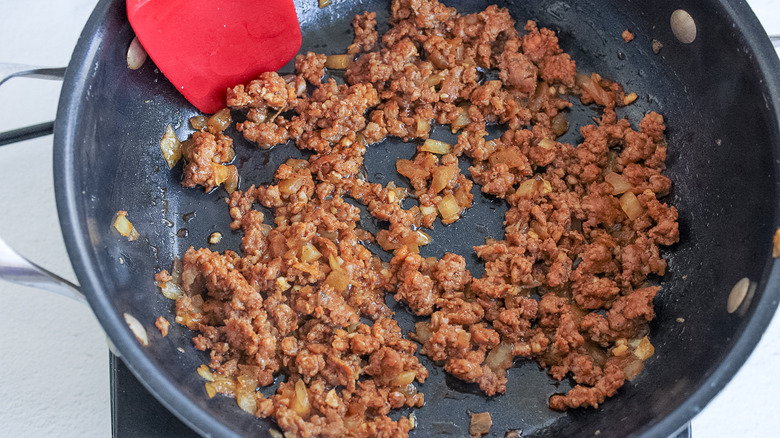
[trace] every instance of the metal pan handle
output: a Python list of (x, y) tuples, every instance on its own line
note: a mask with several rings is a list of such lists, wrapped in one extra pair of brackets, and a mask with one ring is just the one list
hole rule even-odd
[[(22, 64), (0, 63), (0, 85), (12, 78), (17, 77), (26, 77), (53, 80), (63, 80), (66, 68), (54, 68), (26, 65)], [(4, 132), (0, 132), (0, 146), (38, 137), (48, 135), (53, 133), (54, 121), (41, 124)]]
[[(78, 286), (36, 265), (15, 251), (0, 237), (0, 279), (53, 292), (86, 303), (85, 297), (79, 290)], [(65, 68), (48, 68), (17, 64), (0, 63), (0, 86), (10, 78), (23, 76), (44, 79), (61, 80), (64, 76)], [(0, 133), (0, 146), (6, 144), (52, 133), (53, 122), (7, 132)]]
[(53, 292), (76, 300), (85, 303), (87, 302), (85, 297), (80, 291), (78, 286), (60, 277), (55, 274), (40, 267), (19, 254), (9, 246), (0, 237), (0, 279)]

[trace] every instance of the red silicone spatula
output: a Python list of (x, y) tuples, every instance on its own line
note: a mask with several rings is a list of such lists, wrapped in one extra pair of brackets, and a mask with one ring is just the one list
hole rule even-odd
[(160, 70), (188, 101), (203, 112), (213, 113), (225, 106), (225, 92), (227, 88), (253, 79), (262, 72), (277, 70), (288, 62), (299, 50), (301, 43), (301, 34), (293, 0), (127, 0), (127, 12), (130, 23), (142, 45)]

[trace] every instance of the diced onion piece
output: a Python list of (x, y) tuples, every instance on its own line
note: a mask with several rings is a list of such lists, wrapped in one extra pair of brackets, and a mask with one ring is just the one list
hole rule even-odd
[(380, 230), (377, 234), (377, 243), (381, 246), (383, 250), (388, 251), (393, 251), (398, 249), (402, 247), (402, 245), (396, 242), (391, 241), (389, 238), (389, 232), (386, 230)]
[[(447, 40), (450, 44), (450, 45), (455, 46), (456, 50), (456, 60), (460, 60), (459, 61), (463, 59), (463, 44), (461, 44), (461, 42), (460, 38), (454, 38)], [(468, 65), (468, 63), (464, 63), (464, 66)]]
[(189, 119), (191, 125), (193, 129), (199, 130), (203, 130), (207, 128), (208, 124), (208, 121), (206, 117), (202, 115), (197, 115), (199, 116), (194, 116)]
[(429, 244), (432, 240), (428, 234), (422, 231), (418, 230), (416, 232), (417, 237), (416, 244), (419, 246), (423, 246)]
[(314, 277), (318, 276), (320, 271), (319, 271), (318, 267), (311, 263), (301, 262), (303, 263), (296, 263), (292, 266), (297, 269), (307, 273)]
[(471, 415), (471, 420), (469, 430), (471, 436), (481, 436), (489, 433), (492, 425), (492, 420), (491, 416), (489, 412), (482, 413), (475, 413)]
[(738, 310), (747, 297), (750, 286), (750, 281), (746, 276), (739, 281), (735, 285), (732, 289), (728, 297), (727, 302), (727, 312), (731, 314)]
[(416, 376), (416, 372), (412, 370), (402, 372), (391, 380), (390, 385), (396, 387), (405, 386), (413, 382)]
[(433, 334), (431, 330), (428, 322), (416, 322), (415, 327), (416, 332), (415, 334), (418, 341), (423, 344), (427, 342), (431, 338)]
[(227, 166), (220, 164), (214, 163), (214, 184), (219, 185), (226, 181), (230, 175), (230, 170)]
[(279, 190), (282, 195), (289, 196), (299, 191), (301, 187), (305, 184), (306, 180), (302, 177), (294, 177), (286, 179), (279, 182), (278, 186)]
[(136, 70), (140, 68), (143, 64), (147, 58), (147, 53), (141, 44), (137, 37), (134, 37), (129, 46), (126, 57), (127, 64), (128, 68), (132, 70)]
[(412, 413), (410, 413), (408, 417), (411, 429), (415, 429), (417, 421), (416, 415), (413, 411)]
[(441, 69), (446, 69), (450, 67), (448, 60), (439, 50), (435, 49), (428, 54), (428, 59), (436, 68)]
[(148, 346), (149, 342), (147, 333), (145, 329), (141, 323), (134, 317), (128, 313), (124, 313), (123, 315), (126, 322), (131, 331), (143, 346)]
[(332, 270), (337, 271), (342, 271), (341, 264), (338, 257), (332, 254), (329, 254), (328, 259), (329, 257), (329, 265)]
[(250, 414), (255, 415), (257, 409), (256, 404), (256, 399), (254, 393), (240, 392), (242, 393), (237, 393), (236, 397), (237, 403), (242, 410)]
[(637, 197), (631, 192), (627, 192), (620, 197), (620, 204), (622, 209), (631, 221), (635, 220), (639, 217), (644, 213), (644, 209), (639, 202)]
[(211, 244), (216, 244), (220, 242), (222, 238), (222, 234), (219, 232), (214, 232), (209, 236), (208, 243)]
[(305, 262), (310, 262), (318, 260), (322, 255), (312, 243), (307, 243), (302, 246), (301, 255), (301, 260)]
[(548, 88), (545, 82), (539, 81), (537, 86), (531, 98), (528, 103), (528, 107), (531, 111), (536, 112), (540, 110), (543, 103), (547, 96)]
[[(407, 192), (406, 188), (402, 187), (394, 187), (396, 188), (389, 189), (387, 194), (389, 202), (399, 202), (404, 200), (407, 196)], [(390, 187), (390, 185), (387, 186)]]
[(331, 0), (319, 0), (318, 4), (319, 6), (319, 8), (324, 8), (330, 5), (331, 4)]
[(470, 118), (468, 114), (468, 106), (464, 105), (458, 107), (458, 117), (452, 122), (451, 127), (451, 132), (455, 133), (462, 128), (470, 124), (471, 122)]
[(531, 223), (531, 228), (538, 238), (543, 240), (549, 237), (549, 235), (545, 226), (544, 226), (539, 222), (535, 220), (534, 219)]
[(495, 150), (497, 146), (497, 144), (495, 140), (490, 140), (485, 142), (485, 148), (487, 155), (488, 155), (492, 154)]
[(555, 141), (547, 138), (543, 138), (545, 139), (540, 140), (538, 144), (538, 146), (544, 149), (549, 150), (553, 149), (555, 147), (556, 143)]
[(441, 215), (443, 223), (447, 224), (455, 222), (458, 219), (462, 209), (458, 203), (456, 198), (451, 194), (442, 198), (442, 200), (436, 205)]
[(403, 395), (407, 398), (414, 396), (418, 392), (417, 389), (414, 384), (410, 383), (409, 384), (402, 386), (398, 386), (394, 388), (397, 391)]
[(169, 168), (171, 170), (182, 157), (181, 143), (178, 139), (171, 125), (168, 124), (165, 132), (159, 143), (164, 158)]
[(338, 236), (338, 231), (324, 231), (319, 233), (320, 236), (330, 240), (333, 242), (338, 244), (339, 234)]
[(518, 187), (516, 194), (517, 196), (526, 197), (532, 197), (538, 194), (542, 195), (550, 193), (552, 190), (551, 184), (547, 180), (534, 178), (522, 182)]
[(164, 282), (158, 285), (160, 288), (163, 295), (167, 298), (173, 300), (177, 300), (183, 297), (184, 293), (180, 286), (176, 282), (172, 281), (167, 281), (169, 282)]
[(442, 72), (438, 72), (440, 73), (433, 74), (430, 76), (426, 78), (424, 82), (430, 87), (436, 86), (437, 85), (443, 81), (443, 76)]
[(310, 414), (311, 408), (309, 401), (308, 392), (305, 384), (302, 380), (298, 380), (295, 384), (295, 395), (292, 401), (291, 406), (294, 411), (301, 417), (306, 418)]
[(123, 236), (127, 237), (129, 241), (133, 241), (138, 239), (140, 235), (134, 227), (132, 223), (127, 219), (127, 212), (122, 210), (117, 212), (117, 216), (112, 226)]
[(632, 103), (637, 100), (638, 96), (636, 93), (632, 92), (630, 93), (624, 97), (623, 101), (624, 105), (628, 105)]
[(324, 282), (338, 292), (342, 292), (346, 291), (350, 283), (350, 280), (347, 274), (341, 270), (332, 270), (328, 275)]
[(215, 397), (217, 392), (214, 383), (210, 382), (208, 382), (204, 385), (206, 390), (206, 391), (209, 398), (211, 398)]
[[(368, 144), (367, 140), (363, 132), (358, 132), (355, 139), (355, 143), (361, 146), (367, 146)], [(370, 122), (368, 123), (372, 123), (374, 122)]]
[(641, 339), (641, 340), (635, 350), (634, 355), (641, 360), (646, 360), (652, 356), (655, 351), (654, 346), (650, 343), (649, 338), (646, 336)]
[(527, 159), (525, 158), (517, 147), (511, 147), (491, 154), (489, 160), (492, 166), (495, 166), (499, 164), (505, 164), (510, 168), (521, 168), (527, 163)]
[(257, 401), (255, 394), (258, 385), (258, 381), (254, 376), (247, 374), (242, 374), (236, 378), (236, 397), (237, 403), (241, 409), (250, 414), (255, 415), (257, 408)]
[(550, 182), (544, 179), (541, 179), (538, 188), (539, 192), (543, 195), (547, 194), (552, 192), (552, 187)]
[(212, 382), (207, 382), (205, 386), (210, 398), (212, 398), (217, 393), (221, 393), (230, 396), (234, 396), (236, 387), (235, 382), (231, 377), (229, 377), (215, 373), (213, 373), (214, 381)]
[(473, 198), (469, 190), (466, 190), (465, 186), (460, 186), (455, 190), (454, 195), (460, 206), (464, 208), (471, 206)]
[(409, 211), (413, 216), (412, 221), (415, 227), (419, 227), (422, 226), (423, 215), (419, 207), (420, 206), (412, 206), (409, 210)]
[(347, 430), (356, 430), (364, 424), (363, 418), (359, 415), (355, 414), (346, 415), (343, 419), (343, 423)]
[(430, 123), (428, 120), (422, 119), (418, 119), (417, 122), (417, 134), (418, 136), (422, 136), (430, 131)]
[(282, 433), (275, 429), (269, 429), (269, 433), (272, 437), (273, 438), (284, 438), (284, 436)]
[(623, 175), (611, 172), (606, 174), (604, 178), (613, 188), (613, 195), (621, 194), (631, 190), (632, 186), (628, 180)]
[(213, 164), (215, 171), (215, 184), (220, 185), (224, 183), (224, 187), (227, 192), (230, 193), (234, 192), (237, 188), (238, 184), (238, 173), (236, 167), (233, 165), (229, 165)]
[(340, 54), (336, 55), (331, 55), (327, 56), (325, 66), (329, 69), (343, 70), (348, 67), (352, 59), (353, 55), (347, 54)]
[(433, 177), (431, 185), (431, 189), (434, 194), (438, 193), (447, 187), (447, 186), (458, 169), (457, 165), (451, 165), (449, 166), (440, 166), (436, 168), (433, 172)]
[(774, 235), (773, 240), (773, 250), (772, 254), (774, 258), (780, 257), (780, 228), (778, 228)]
[(437, 140), (431, 139), (427, 139), (421, 147), (421, 151), (434, 153), (435, 154), (447, 154), (451, 153), (452, 147), (451, 145), (445, 142)]
[(398, 173), (410, 179), (419, 178), (426, 178), (430, 175), (428, 171), (416, 164), (409, 160), (404, 159), (400, 159), (396, 161), (396, 168)]
[(630, 361), (623, 369), (624, 376), (627, 380), (631, 381), (640, 373), (644, 366), (643, 361), (638, 359)]
[(624, 356), (628, 351), (628, 345), (625, 338), (619, 338), (615, 343), (615, 347), (611, 349), (611, 354), (615, 356)]
[(575, 79), (576, 85), (580, 87), (582, 90), (587, 92), (593, 99), (596, 103), (602, 106), (606, 106), (609, 101), (609, 95), (601, 86), (596, 76), (594, 75), (588, 76), (581, 74), (576, 74)]
[(429, 235), (422, 231), (418, 230), (406, 235), (402, 240), (403, 245), (424, 246), (430, 243), (431, 239)]
[(437, 210), (436, 207), (432, 206), (419, 206), (420, 210), (423, 215), (426, 216), (433, 214), (436, 214)]
[(388, 190), (387, 195), (388, 202), (390, 202), (392, 203), (397, 201), (400, 200), (397, 196), (396, 191), (394, 190)]
[(512, 366), (513, 358), (513, 344), (502, 342), (492, 349), (487, 355), (485, 364), (494, 371), (505, 370)]
[(286, 161), (285, 164), (295, 170), (299, 170), (305, 168), (308, 164), (308, 160), (296, 159), (291, 158)]
[(232, 121), (230, 111), (228, 108), (224, 108), (214, 114), (208, 119), (207, 124), (208, 130), (213, 133), (217, 133), (223, 131), (229, 127)]
[(197, 373), (205, 380), (209, 382), (214, 382), (215, 380), (212, 373), (209, 368), (205, 365), (201, 365), (197, 370)]

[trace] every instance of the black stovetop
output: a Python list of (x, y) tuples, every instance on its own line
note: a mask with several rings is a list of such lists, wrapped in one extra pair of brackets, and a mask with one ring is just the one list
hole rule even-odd
[(200, 436), (190, 429), (155, 399), (134, 376), (121, 359), (110, 353), (110, 377), (112, 436), (116, 438), (161, 438), (166, 437), (197, 438)]
[[(117, 356), (110, 354), (110, 380), (111, 400), (112, 434), (113, 438), (169, 438), (173, 437), (186, 438), (198, 438), (198, 434), (190, 429), (156, 400), (143, 386)], [(691, 438), (690, 425), (672, 438)]]

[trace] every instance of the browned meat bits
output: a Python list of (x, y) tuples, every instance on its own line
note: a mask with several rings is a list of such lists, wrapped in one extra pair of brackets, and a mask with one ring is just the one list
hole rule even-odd
[[(228, 91), (228, 107), (246, 112), (246, 121), (236, 125), (245, 138), (265, 149), (289, 141), (313, 153), (307, 160), (290, 159), (275, 171), (275, 183), (232, 192), (228, 200), (233, 229), (243, 232), (242, 254), (190, 248), (172, 270), (156, 277), (166, 296), (176, 298), (176, 321), (196, 331), (195, 347), (210, 353), (209, 369), (201, 369), (209, 392), (235, 396), (242, 409), (261, 417), (273, 417), (287, 436), (406, 436), (414, 425), (408, 416), (396, 421), (387, 416), (392, 409), (421, 406), (425, 399), (415, 386), (429, 375), (414, 354), (425, 354), (457, 378), (478, 384), (487, 396), (506, 392), (508, 370), (516, 357), (534, 358), (554, 379), (573, 379), (574, 389), (550, 398), (550, 407), (557, 410), (598, 405), (641, 371), (643, 361), (653, 354), (646, 327), (654, 317), (653, 300), (660, 288), (648, 284), (648, 274), (663, 275), (667, 265), (658, 248), (678, 241), (677, 209), (658, 200), (669, 192), (672, 182), (662, 174), (666, 153), (664, 117), (651, 111), (634, 130), (628, 120), (618, 119), (614, 108), (634, 102), (621, 86), (598, 75), (577, 75), (575, 62), (559, 46), (556, 33), (528, 21), (521, 32), (506, 10), (494, 6), (465, 16), (435, 0), (393, 0), (389, 31), (378, 36), (375, 13), (364, 13), (354, 18), (355, 42), (344, 51), (353, 58), (346, 68), (344, 85), (327, 76), (328, 57), (312, 53), (296, 57), (294, 76), (269, 73)], [(441, 259), (421, 257), (418, 249), (431, 241), (424, 228), (432, 228), (438, 217), (446, 225), (469, 213), (474, 182), (487, 194), (505, 200), (510, 208), (504, 217), (505, 237), (473, 248), (485, 265), (485, 275), (476, 279), (468, 270), (463, 255), (447, 253)], [(212, 188), (225, 181), (216, 175), (233, 151), (221, 127), (201, 129), (183, 149), (187, 163), (184, 185)], [(411, 183), (412, 193), (391, 183), (384, 186), (366, 181), (359, 173), (366, 149), (389, 135), (419, 144), (416, 156), (398, 161), (397, 172)], [(578, 127), (584, 140), (575, 146), (556, 140), (570, 129), (566, 114), (572, 96), (599, 107), (602, 116), (594, 124)], [(383, 300), (388, 293), (417, 315), (428, 317), (410, 334), (403, 333)], [(355, 200), (390, 226), (374, 235), (359, 227), (359, 209), (346, 200)], [(433, 124), (449, 125), (459, 136), (456, 145), (427, 140)], [(385, 264), (362, 244), (373, 240), (394, 256)], [(272, 384), (278, 374), (287, 376), (268, 399), (255, 389)], [(487, 124), (499, 124), (507, 129), (500, 138), (487, 140)], [(274, 216), (270, 226), (254, 204), (272, 209)], [(458, 168), (459, 159), (471, 159), (468, 176)], [(403, 209), (402, 201), (412, 195), (420, 205)], [(498, 80), (482, 79), (490, 70)]]

